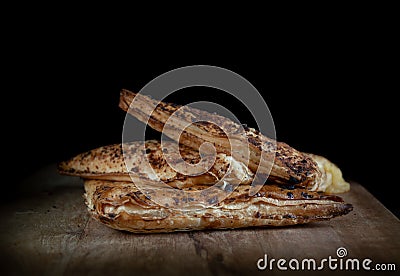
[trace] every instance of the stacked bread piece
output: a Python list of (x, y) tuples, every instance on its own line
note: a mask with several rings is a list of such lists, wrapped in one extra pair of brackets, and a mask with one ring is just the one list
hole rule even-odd
[[(298, 151), (283, 143), (274, 141), (254, 129), (245, 127), (243, 131), (239, 131), (240, 126), (228, 118), (190, 107), (181, 107), (175, 104), (160, 102), (143, 95), (123, 90), (120, 95), (120, 107), (127, 112), (156, 130), (164, 133), (174, 141), (159, 141), (154, 140), (129, 142), (101, 147), (78, 155), (69, 160), (59, 164), (60, 173), (84, 178), (86, 204), (93, 217), (104, 224), (116, 229), (139, 233), (210, 229), (220, 229), (259, 226), (278, 226), (299, 224), (327, 219), (346, 214), (352, 210), (352, 206), (346, 203), (339, 197), (331, 194), (349, 191), (350, 187), (343, 179), (340, 169), (323, 157)], [(214, 154), (206, 155), (201, 154), (202, 143), (211, 143), (215, 150)], [(190, 165), (204, 164), (205, 170), (194, 173), (195, 167)], [(178, 146), (180, 152), (168, 154), (167, 148)], [(231, 129), (229, 137), (220, 129)], [(232, 143), (237, 150), (232, 150)], [(263, 154), (269, 157), (264, 159)], [(182, 163), (187, 165), (179, 167)]]

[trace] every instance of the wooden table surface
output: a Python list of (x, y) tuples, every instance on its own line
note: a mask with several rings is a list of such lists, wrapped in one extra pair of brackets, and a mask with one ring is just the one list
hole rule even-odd
[[(190, 232), (182, 232), (167, 234), (132, 234), (111, 229), (90, 218), (83, 201), (83, 186), (81, 180), (77, 178), (59, 176), (55, 170), (55, 166), (48, 166), (24, 182), (23, 189), (27, 194), (21, 199), (2, 207), (3, 220), (0, 226), (0, 243), (2, 264), (1, 269), (16, 274), (38, 274), (53, 275), (64, 274), (161, 275), (213, 275), (282, 274), (278, 269), (259, 271), (255, 263), (266, 254), (271, 258), (299, 259), (310, 258), (320, 260), (329, 256), (336, 257), (336, 250), (343, 246), (347, 251), (347, 257), (360, 259), (369, 258), (375, 263), (396, 263), (397, 273), (400, 268), (400, 221), (358, 183), (352, 183), (351, 192), (341, 195), (348, 202), (353, 204), (355, 210), (348, 215), (328, 221), (290, 227)], [(326, 268), (325, 273), (339, 273)]]

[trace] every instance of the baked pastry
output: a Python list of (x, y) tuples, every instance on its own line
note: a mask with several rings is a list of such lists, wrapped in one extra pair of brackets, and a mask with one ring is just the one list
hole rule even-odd
[[(60, 173), (83, 178), (85, 187), (85, 201), (89, 211), (95, 219), (113, 228), (138, 233), (163, 232), (209, 229), (220, 229), (259, 226), (279, 226), (299, 224), (329, 219), (346, 214), (352, 210), (351, 204), (346, 204), (339, 196), (326, 194), (349, 191), (350, 185), (343, 179), (340, 169), (327, 159), (317, 155), (300, 152), (283, 143), (274, 141), (251, 128), (246, 127), (241, 132), (241, 126), (224, 117), (189, 107), (181, 108), (174, 104), (160, 103), (145, 96), (122, 90), (120, 97), (120, 107), (158, 131), (162, 131), (173, 139), (162, 144), (158, 141), (134, 142), (105, 146), (85, 152), (59, 164), (58, 168)], [(213, 154), (200, 149), (204, 142), (211, 142), (217, 151)], [(224, 129), (206, 121), (197, 120), (207, 118)], [(269, 176), (266, 183), (258, 176), (262, 175)], [(231, 149), (230, 142), (236, 146), (237, 151)], [(133, 99), (137, 100), (136, 105), (130, 106)], [(229, 139), (224, 130), (229, 130)], [(169, 119), (172, 124), (165, 124)]]
[[(265, 176), (271, 183), (299, 184), (318, 191), (318, 186), (321, 185), (324, 177), (316, 162), (309, 156), (281, 142), (277, 142), (254, 129), (240, 125), (225, 117), (187, 106), (182, 107), (172, 103), (160, 102), (144, 95), (134, 93), (127, 90), (121, 90), (119, 106), (125, 111), (156, 130), (162, 132), (179, 143), (198, 150), (205, 141), (213, 144), (217, 152), (226, 154), (245, 164), (254, 172), (260, 173), (261, 177)], [(231, 151), (231, 147), (235, 146), (235, 151)]]
[[(179, 156), (175, 155), (169, 157), (168, 163), (165, 156), (165, 152), (162, 151), (161, 142), (154, 140), (144, 142), (137, 141), (128, 143), (105, 146), (80, 154), (67, 161), (62, 162), (57, 166), (60, 173), (73, 176), (78, 176), (87, 179), (92, 179), (118, 181), (143, 181), (143, 179), (158, 181), (165, 183), (173, 187), (181, 188), (196, 185), (214, 184), (223, 179), (231, 183), (244, 184), (250, 184), (253, 180), (253, 174), (246, 166), (223, 153), (216, 154), (215, 160), (211, 159), (211, 165), (208, 169), (208, 162), (204, 162), (204, 173), (198, 173), (190, 171), (191, 167), (183, 167), (182, 170), (176, 170), (167, 164), (177, 163), (181, 156), (183, 161), (189, 164), (198, 164), (201, 159), (199, 152), (183, 145), (180, 145), (180, 152)], [(163, 145), (167, 147), (176, 142), (167, 142)]]
[[(352, 206), (343, 202), (340, 197), (333, 195), (327, 195), (317, 192), (311, 192), (307, 189), (290, 186), (285, 187), (274, 185), (264, 185), (258, 193), (252, 196), (248, 195), (249, 185), (239, 185), (229, 197), (206, 208), (195, 208), (191, 210), (181, 210), (158, 205), (150, 199), (152, 194), (144, 194), (131, 182), (116, 182), (101, 180), (85, 180), (85, 199), (89, 211), (95, 219), (115, 229), (128, 231), (136, 233), (163, 232), (194, 230), (237, 228), (257, 226), (280, 226), (302, 224), (314, 221), (326, 220), (346, 214), (352, 210)], [(179, 197), (179, 190), (175, 189), (176, 193), (174, 197), (176, 202), (187, 199)], [(191, 189), (202, 190), (208, 187), (200, 185)], [(152, 190), (154, 194), (158, 190)]]
[[(167, 161), (160, 142), (155, 140), (149, 140), (144, 143), (139, 141), (122, 144), (118, 144), (100, 147), (78, 155), (67, 161), (61, 162), (58, 167), (60, 173), (73, 176), (78, 176), (87, 179), (92, 179), (116, 181), (140, 181), (147, 179), (161, 181), (173, 187), (182, 188), (197, 185), (212, 185), (224, 179), (232, 184), (251, 184), (254, 179), (254, 173), (241, 163), (223, 153), (218, 153), (209, 168), (205, 167), (204, 173), (196, 174), (190, 172), (189, 168), (185, 168), (179, 172), (168, 165), (179, 161), (181, 156), (183, 161), (192, 164), (197, 164), (201, 159), (199, 152), (184, 145), (180, 145), (180, 156), (170, 156), (169, 163)], [(340, 169), (335, 165), (324, 157), (312, 154), (308, 154), (318, 165), (323, 177), (319, 185), (311, 185), (312, 189), (319, 191), (331, 193), (339, 193), (348, 191), (351, 187), (343, 178)], [(167, 148), (175, 142), (168, 141), (164, 144)]]
[(318, 188), (318, 191), (322, 191), (328, 193), (342, 193), (346, 192), (350, 190), (350, 184), (343, 179), (342, 173), (338, 166), (333, 163), (324, 157), (314, 154), (307, 153), (317, 164), (319, 168), (322, 173), (322, 179), (321, 183)]

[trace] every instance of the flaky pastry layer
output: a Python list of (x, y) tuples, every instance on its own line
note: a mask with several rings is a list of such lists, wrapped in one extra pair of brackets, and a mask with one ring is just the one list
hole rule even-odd
[[(144, 194), (131, 182), (116, 182), (100, 180), (85, 180), (85, 196), (88, 209), (94, 218), (112, 228), (138, 233), (183, 231), (192, 230), (237, 228), (259, 226), (278, 226), (302, 224), (314, 221), (325, 220), (346, 214), (352, 210), (352, 206), (343, 202), (339, 196), (331, 196), (316, 192), (311, 192), (307, 189), (290, 186), (282, 187), (274, 185), (264, 185), (258, 193), (252, 196), (248, 194), (249, 186), (239, 186), (227, 198), (216, 202), (213, 206), (205, 208), (195, 208), (191, 210), (178, 210), (171, 206), (161, 206), (151, 200), (151, 194)], [(181, 200), (188, 200), (188, 198), (182, 198), (178, 189), (174, 199), (177, 203)], [(209, 186), (196, 186), (197, 190), (205, 189)]]

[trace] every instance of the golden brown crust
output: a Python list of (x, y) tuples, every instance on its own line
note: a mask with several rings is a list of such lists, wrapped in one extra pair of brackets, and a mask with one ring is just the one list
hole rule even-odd
[[(68, 161), (59, 163), (60, 173), (84, 178), (86, 204), (93, 217), (103, 223), (113, 228), (138, 233), (163, 232), (210, 229), (220, 229), (259, 226), (277, 226), (301, 224), (321, 220), (326, 220), (346, 214), (352, 210), (352, 206), (343, 202), (341, 198), (313, 191), (344, 192), (350, 187), (343, 179), (339, 169), (323, 157), (299, 152), (284, 143), (276, 142), (253, 129), (245, 127), (242, 133), (241, 126), (224, 117), (184, 106), (178, 113), (178, 105), (160, 102), (156, 107), (157, 102), (148, 97), (123, 90), (121, 94), (120, 107), (157, 130), (163, 131), (176, 142), (166, 142), (166, 147), (180, 144), (178, 152), (167, 151), (158, 141), (134, 142), (101, 147), (76, 156)], [(252, 171), (260, 169), (262, 174), (267, 175), (272, 165), (272, 170), (268, 180), (269, 184), (258, 186), (257, 190), (252, 189), (252, 185), (237, 185), (251, 183), (256, 178), (255, 184), (263, 184)], [(215, 161), (208, 153), (200, 155), (198, 151), (204, 142), (211, 142), (215, 147), (217, 152)], [(228, 129), (233, 135), (233, 144), (238, 147), (232, 149), (226, 133), (221, 129)], [(211, 167), (205, 168), (202, 162), (212, 159)], [(196, 174), (195, 164), (205, 169), (200, 174)], [(245, 154), (250, 148), (250, 163), (246, 162)], [(138, 105), (133, 107), (129, 106), (133, 99), (138, 100)], [(169, 126), (164, 123), (178, 114)], [(264, 153), (272, 159), (262, 161)], [(180, 137), (173, 136), (185, 129)], [(207, 122), (208, 118), (217, 124)], [(169, 184), (161, 186), (160, 181)], [(165, 152), (171, 160), (166, 160)], [(183, 169), (178, 172), (175, 166)], [(148, 123), (146, 116), (151, 115)], [(199, 122), (198, 118), (207, 119)]]
[[(121, 90), (119, 106), (125, 111), (129, 113), (156, 130), (164, 133), (181, 144), (197, 149), (205, 142), (211, 142), (219, 152), (231, 155), (231, 146), (230, 142), (241, 147), (241, 151), (234, 158), (241, 162), (247, 163), (246, 152), (250, 149), (250, 158), (248, 166), (254, 173), (258, 168), (260, 173), (269, 174), (270, 180), (276, 183), (289, 183), (298, 184), (309, 187), (310, 189), (317, 190), (322, 180), (322, 174), (314, 160), (308, 156), (292, 148), (284, 143), (276, 142), (260, 133), (254, 129), (245, 127), (244, 133), (240, 132), (243, 127), (224, 117), (186, 106), (182, 108), (176, 104), (159, 102), (143, 95), (134, 93), (127, 90)], [(229, 129), (232, 134), (234, 139), (228, 140), (225, 134), (214, 124), (207, 122), (197, 122), (195, 118), (208, 118), (224, 129)], [(261, 154), (265, 154), (266, 160), (260, 163), (260, 158)], [(244, 147), (243, 139), (248, 142), (249, 147)], [(169, 118), (171, 123), (167, 127), (165, 124)], [(130, 103), (135, 99), (135, 105), (130, 107)], [(179, 138), (174, 137), (177, 133), (181, 133)], [(172, 113), (174, 116), (170, 117)]]
[[(258, 193), (253, 196), (248, 195), (249, 186), (239, 186), (229, 197), (213, 206), (206, 208), (182, 211), (161, 206), (151, 201), (149, 195), (145, 195), (131, 182), (116, 182), (93, 180), (85, 180), (85, 197), (88, 208), (94, 218), (112, 228), (138, 233), (182, 231), (191, 230), (238, 228), (256, 226), (279, 226), (301, 224), (321, 220), (326, 220), (338, 216), (346, 214), (352, 210), (352, 206), (343, 202), (341, 198), (334, 196), (329, 196), (299, 188), (293, 186), (281, 187), (274, 185), (264, 185)], [(200, 191), (208, 186), (196, 186)], [(176, 195), (179, 200), (179, 190)]]
[[(187, 170), (185, 174), (178, 172), (173, 168), (169, 166), (163, 153), (161, 143), (155, 140), (146, 141), (144, 148), (143, 142), (134, 142), (123, 144), (118, 144), (100, 147), (78, 155), (67, 161), (61, 162), (58, 167), (60, 173), (73, 176), (78, 176), (88, 179), (97, 179), (117, 181), (138, 181), (142, 179), (148, 179), (152, 180), (157, 179), (171, 186), (180, 188), (200, 184), (214, 184), (224, 177), (236, 178), (240, 184), (246, 184), (251, 183), (253, 174), (245, 166), (241, 165), (230, 157), (222, 153), (217, 154), (215, 161), (209, 170), (199, 175), (190, 174)], [(185, 163), (191, 164), (195, 164), (199, 162), (201, 158), (199, 152), (183, 145), (180, 145), (180, 155)], [(163, 145), (167, 148), (176, 142), (167, 142)], [(171, 163), (178, 162), (178, 157), (170, 159)]]
[[(163, 182), (173, 187), (179, 188), (193, 186), (201, 184), (215, 184), (224, 177), (230, 177), (231, 182), (234, 177), (241, 184), (248, 184), (252, 182), (254, 176), (252, 172), (235, 160), (223, 153), (216, 154), (216, 159), (212, 167), (205, 173), (198, 175), (191, 175), (179, 173), (168, 165), (162, 151), (161, 143), (158, 141), (150, 140), (145, 143), (146, 147), (143, 147), (143, 142), (133, 142), (121, 145), (119, 144), (105, 146), (80, 154), (67, 161), (61, 162), (58, 168), (60, 173), (68, 175), (77, 176), (87, 179), (92, 179), (116, 181), (141, 181), (144, 179), (153, 179), (157, 177)], [(350, 190), (350, 185), (343, 178), (340, 169), (334, 164), (325, 158), (314, 154), (308, 154), (317, 163), (322, 174), (322, 180), (318, 185), (314, 185), (312, 190), (321, 191), (331, 193), (341, 193)], [(197, 151), (180, 144), (180, 153), (184, 161), (190, 164), (195, 164), (200, 161), (200, 156)], [(267, 183), (278, 184), (286, 184), (275, 180), (274, 177), (270, 177)], [(151, 170), (145, 166), (143, 166), (144, 162), (149, 162)], [(175, 142), (165, 142), (165, 146), (169, 146)], [(123, 155), (123, 151), (125, 150), (126, 166)], [(171, 162), (177, 162), (174, 158)], [(237, 166), (229, 166), (233, 164)]]

